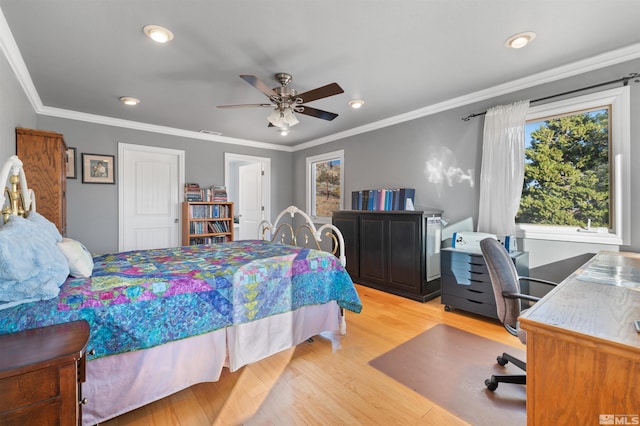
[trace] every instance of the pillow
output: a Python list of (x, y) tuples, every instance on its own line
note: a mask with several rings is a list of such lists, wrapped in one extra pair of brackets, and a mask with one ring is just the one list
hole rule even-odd
[(67, 259), (68, 264), (71, 276), (76, 278), (81, 277), (87, 278), (91, 276), (94, 265), (92, 255), (83, 244), (78, 241), (68, 238), (63, 238), (61, 242), (57, 243), (58, 247)]
[(56, 246), (51, 235), (42, 232), (42, 227), (35, 223), (19, 216), (11, 216), (8, 222), (0, 228), (0, 301), (19, 301), (27, 299), (45, 300), (58, 296), (59, 286), (63, 284), (69, 274), (69, 268), (65, 257)]
[(42, 234), (49, 237), (55, 243), (62, 241), (62, 237), (55, 224), (50, 221), (46, 218), (37, 212), (30, 212), (28, 216), (27, 215), (27, 220), (34, 224), (39, 230)]

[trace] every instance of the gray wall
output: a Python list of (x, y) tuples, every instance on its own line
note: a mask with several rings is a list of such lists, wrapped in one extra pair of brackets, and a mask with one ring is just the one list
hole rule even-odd
[[(210, 142), (44, 116), (36, 116), (4, 55), (0, 57), (0, 159), (15, 154), (15, 126), (62, 132), (69, 147), (76, 147), (79, 161), (82, 153), (117, 154), (117, 142), (182, 149), (186, 152), (186, 180), (207, 184), (223, 182), (224, 152), (270, 157), (272, 162), (272, 210), (274, 214), (290, 204), (305, 207), (305, 157), (340, 149), (345, 149), (345, 196), (358, 189), (385, 187), (416, 187), (416, 208), (430, 207), (442, 209), (450, 224), (473, 221), (477, 219), (478, 187), (481, 159), (482, 117), (464, 123), (460, 118), (498, 104), (503, 104), (526, 98), (534, 99), (619, 78), (640, 70), (640, 59), (497, 98), (296, 152), (289, 153)], [(95, 252), (117, 251), (117, 185), (101, 185), (81, 184), (80, 173), (77, 179), (68, 182), (68, 235), (84, 242)], [(586, 255), (602, 249), (619, 250), (615, 247), (535, 240), (519, 241), (520, 248), (530, 252), (530, 262), (536, 276), (559, 280), (583, 261)], [(631, 167), (631, 206), (632, 212), (631, 243), (620, 250), (640, 251), (640, 217), (632, 213), (640, 210), (639, 182), (640, 168)], [(631, 84), (631, 148), (632, 164), (640, 155), (640, 85)], [(349, 206), (351, 199), (347, 197), (344, 205)]]
[[(0, 53), (0, 167), (8, 157), (15, 154), (15, 127), (34, 128), (36, 121), (36, 115), (30, 103), (18, 81), (5, 56)], [(4, 188), (6, 183), (3, 183), (0, 188)]]
[[(294, 152), (294, 204), (305, 206), (305, 177), (306, 157), (341, 149), (345, 151), (345, 207), (350, 208), (350, 192), (361, 189), (405, 187), (416, 188), (416, 209), (429, 207), (441, 209), (451, 228), (461, 222), (476, 222), (478, 213), (479, 181), (482, 152), (483, 117), (478, 117), (465, 122), (460, 119), (469, 114), (483, 111), (490, 107), (525, 99), (535, 99), (617, 79), (640, 70), (640, 59), (607, 68), (467, 106), (455, 109), (322, 145)], [(532, 275), (553, 280), (560, 280), (577, 267), (587, 254), (604, 249), (617, 251), (619, 246), (609, 246), (536, 240), (519, 241), (519, 248), (530, 252), (530, 266), (534, 269)], [(631, 145), (632, 167), (631, 212), (639, 211), (640, 197), (639, 193), (640, 167), (633, 167), (633, 159), (640, 158), (640, 122), (637, 118), (640, 113), (640, 83), (631, 84)], [(631, 245), (620, 250), (640, 251), (640, 216), (632, 214)]]
[(37, 119), (37, 128), (62, 133), (68, 146), (77, 148), (78, 179), (67, 181), (67, 222), (68, 236), (82, 241), (90, 251), (96, 253), (115, 252), (118, 248), (118, 185), (82, 184), (80, 162), (82, 153), (116, 155), (116, 169), (118, 165), (117, 156), (118, 143), (124, 143), (185, 150), (185, 178), (187, 182), (193, 181), (205, 186), (224, 182), (224, 153), (228, 152), (266, 157), (271, 158), (272, 174), (272, 185), (271, 198), (272, 212), (278, 212), (290, 204), (292, 187), (292, 153), (226, 144), (103, 125), (39, 115)]

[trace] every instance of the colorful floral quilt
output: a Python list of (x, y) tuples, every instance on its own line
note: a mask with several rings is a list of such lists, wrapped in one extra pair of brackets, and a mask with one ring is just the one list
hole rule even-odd
[(261, 241), (240, 241), (220, 244), (125, 252), (94, 257), (94, 270), (91, 278), (69, 278), (62, 286), (58, 298), (20, 305), (0, 311), (0, 334), (81, 319), (87, 320), (91, 328), (89, 347), (95, 351), (94, 358), (145, 348), (294, 310), (306, 305), (321, 304), (334, 300), (342, 307), (357, 313), (361, 311), (361, 302), (349, 276), (335, 256), (320, 251)]

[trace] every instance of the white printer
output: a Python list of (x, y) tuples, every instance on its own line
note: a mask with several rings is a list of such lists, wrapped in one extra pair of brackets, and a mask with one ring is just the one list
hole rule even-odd
[(480, 251), (480, 241), (487, 238), (497, 239), (497, 236), (493, 234), (477, 232), (454, 232), (452, 236), (452, 248), (460, 250), (475, 251)]
[(490, 233), (474, 232), (454, 232), (452, 236), (452, 248), (460, 250), (474, 251), (478, 252), (481, 251), (480, 247), (480, 243), (483, 239), (490, 238), (498, 240), (505, 248), (509, 253), (517, 251), (517, 241), (515, 236), (498, 236)]

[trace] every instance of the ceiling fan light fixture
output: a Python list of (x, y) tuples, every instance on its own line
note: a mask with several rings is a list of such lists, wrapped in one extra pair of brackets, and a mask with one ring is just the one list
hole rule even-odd
[(295, 125), (299, 123), (299, 120), (295, 116), (292, 109), (288, 107), (283, 109), (277, 108), (274, 109), (267, 118), (268, 122), (274, 126), (280, 128), (287, 128)]
[(281, 136), (285, 136), (288, 135), (289, 132), (287, 128), (284, 128), (280, 129), (280, 134)]
[(155, 25), (148, 25), (143, 28), (143, 32), (150, 38), (158, 43), (165, 43), (171, 41), (174, 37), (173, 33), (169, 30), (161, 26)]
[(293, 112), (293, 109), (289, 108), (286, 108), (283, 113), (283, 120), (285, 124), (289, 127), (293, 126), (299, 123), (299, 121), (296, 117)]
[(126, 105), (130, 106), (134, 106), (140, 103), (140, 100), (136, 98), (127, 96), (123, 96), (119, 98), (120, 101)]
[(273, 125), (274, 126), (279, 128), (283, 127), (284, 123), (281, 116), (282, 115), (280, 111), (276, 108), (271, 112), (267, 118), (267, 121)]
[(363, 106), (365, 102), (363, 100), (357, 99), (353, 99), (355, 100), (350, 100), (348, 103), (349, 106), (354, 109), (358, 109), (362, 107)]
[(536, 32), (527, 31), (529, 32), (524, 32), (516, 34), (508, 38), (505, 42), (505, 46), (510, 48), (519, 49), (525, 46), (531, 42), (536, 38)]

